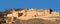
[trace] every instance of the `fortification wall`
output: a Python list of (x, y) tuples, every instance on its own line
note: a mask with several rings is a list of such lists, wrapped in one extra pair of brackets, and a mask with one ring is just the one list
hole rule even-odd
[[(46, 17), (58, 16), (60, 16), (60, 12), (51, 12), (50, 9), (46, 9), (40, 10), (39, 11), (35, 9), (29, 9), (31, 10), (27, 10), (17, 11), (12, 11), (12, 15), (10, 14), (11, 15), (7, 14), (10, 18), (12, 16), (13, 17), (17, 17), (19, 19), (25, 19), (23, 20), (28, 19), (35, 18), (39, 18), (46, 19)], [(20, 18), (19, 16), (20, 13)], [(49, 19), (48, 17), (47, 19)], [(22, 13), (22, 14), (21, 15), (21, 13)], [(52, 19), (52, 18), (51, 17), (51, 19)], [(56, 19), (56, 18), (55, 17), (55, 19)]]

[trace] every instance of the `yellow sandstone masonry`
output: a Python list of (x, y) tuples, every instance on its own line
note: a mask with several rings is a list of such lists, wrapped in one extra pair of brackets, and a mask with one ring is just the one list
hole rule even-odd
[[(7, 17), (16, 17), (17, 19), (26, 20), (34, 18), (39, 18), (47, 20), (59, 19), (60, 19), (60, 18), (55, 18), (55, 16), (58, 17), (60, 17), (60, 12), (52, 12), (52, 10), (50, 9), (36, 9), (30, 8), (32, 9), (24, 9), (20, 11), (16, 10), (18, 11), (13, 10), (11, 11), (12, 13), (11, 14), (7, 14)], [(49, 18), (52, 17), (54, 18)]]

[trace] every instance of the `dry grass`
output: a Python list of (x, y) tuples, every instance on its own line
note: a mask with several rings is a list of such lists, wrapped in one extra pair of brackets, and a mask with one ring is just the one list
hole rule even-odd
[(60, 24), (60, 21), (52, 21), (40, 19), (35, 19), (23, 20), (18, 20), (18, 19), (12, 24)]

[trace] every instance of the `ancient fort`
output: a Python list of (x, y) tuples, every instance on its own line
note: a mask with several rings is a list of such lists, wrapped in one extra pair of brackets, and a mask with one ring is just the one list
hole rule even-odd
[(24, 20), (35, 19), (35, 18), (39, 19), (48, 20), (57, 21), (55, 20), (60, 20), (60, 12), (59, 11), (57, 12), (53, 12), (53, 10), (49, 8), (44, 8), (40, 9), (32, 8), (28, 9), (30, 8), (21, 8), (19, 9), (13, 9), (7, 10), (3, 12), (0, 12), (0, 23), (9, 24), (11, 24), (15, 22), (15, 19)]

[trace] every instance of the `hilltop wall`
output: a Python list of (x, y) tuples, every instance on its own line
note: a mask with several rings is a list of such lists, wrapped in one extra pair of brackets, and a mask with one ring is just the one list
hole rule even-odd
[(48, 17), (49, 20), (49, 17), (56, 16), (60, 16), (60, 12), (52, 12), (52, 10), (50, 9), (24, 9), (19, 11), (18, 9), (17, 11), (13, 10), (12, 9), (11, 14), (7, 14), (7, 17), (17, 17), (19, 19), (26, 19), (37, 18), (41, 18), (45, 19), (45, 17)]

